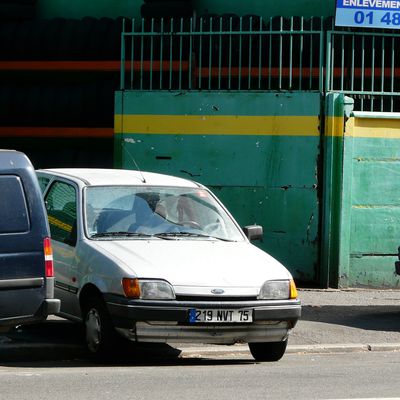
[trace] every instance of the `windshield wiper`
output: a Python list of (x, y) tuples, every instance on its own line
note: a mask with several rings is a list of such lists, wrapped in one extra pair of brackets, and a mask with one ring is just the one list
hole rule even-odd
[(180, 231), (182, 232), (163, 232), (155, 234), (152, 236), (163, 238), (185, 237), (193, 237), (206, 238), (213, 239), (230, 242), (231, 240), (227, 239), (199, 233)]
[(91, 236), (92, 238), (111, 237), (151, 237), (152, 235), (142, 233), (134, 232), (121, 231), (117, 232), (101, 232), (94, 234)]

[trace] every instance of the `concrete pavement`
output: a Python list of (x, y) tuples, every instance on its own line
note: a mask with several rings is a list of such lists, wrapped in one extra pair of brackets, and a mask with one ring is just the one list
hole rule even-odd
[[(326, 290), (304, 289), (298, 291), (302, 304), (302, 318), (290, 334), (287, 353), (319, 353), (365, 351), (400, 351), (400, 290), (378, 290), (360, 289), (338, 290), (331, 289)], [(222, 351), (248, 354), (247, 345), (235, 345), (224, 349), (219, 346), (195, 347), (183, 347), (183, 354), (194, 355), (216, 355)]]
[[(304, 289), (299, 291), (299, 296), (302, 302), (302, 318), (290, 335), (287, 353), (314, 353), (364, 351), (400, 351), (400, 290), (324, 290)], [(55, 359), (59, 360), (85, 358), (82, 331), (78, 325), (56, 317), (51, 317), (45, 323), (20, 327), (6, 334), (0, 334), (0, 360), (10, 360)], [(250, 355), (247, 345), (220, 346), (198, 345), (186, 345), (177, 345), (173, 348), (163, 345), (144, 346), (144, 353), (176, 356), (180, 353), (180, 357), (226, 357), (238, 355)]]

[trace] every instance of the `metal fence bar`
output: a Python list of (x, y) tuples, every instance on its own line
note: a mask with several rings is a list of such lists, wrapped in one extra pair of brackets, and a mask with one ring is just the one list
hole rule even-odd
[(120, 83), (120, 90), (124, 90), (125, 86), (125, 67), (126, 61), (125, 56), (126, 58), (125, 45), (125, 20), (123, 20), (121, 38), (121, 64)]
[[(293, 59), (293, 35), (290, 35), (289, 40), (290, 44), (289, 45), (290, 50), (289, 57), (289, 72), (290, 70), (289, 77), (289, 89), (292, 89), (292, 77)], [(293, 17), (291, 17), (290, 22), (290, 31), (293, 31)]]
[[(400, 78), (400, 61), (396, 56), (396, 49), (400, 44), (400, 35), (380, 32), (364, 32), (332, 31), (333, 38), (344, 38), (344, 44), (341, 48), (340, 57), (340, 62), (333, 57), (329, 59), (327, 51), (326, 65), (329, 69), (330, 80), (326, 82), (326, 91), (339, 91), (355, 98), (355, 109), (362, 111), (400, 111), (400, 92), (395, 81)], [(339, 53), (333, 48), (330, 53), (334, 55)], [(341, 78), (339, 82), (336, 78), (331, 77)]]
[[(299, 47), (300, 45), (299, 58), (299, 72), (300, 70), (299, 77), (299, 82), (298, 86), (300, 91), (302, 90), (302, 81), (303, 63), (303, 57), (302, 59), (303, 51), (303, 35), (301, 35), (300, 38), (300, 42)], [(301, 19), (301, 23), (300, 30), (302, 33), (304, 26), (304, 20), (302, 16)]]
[(355, 66), (355, 38), (353, 35), (352, 40), (352, 48), (351, 65), (351, 90), (354, 90), (354, 82), (355, 74), (354, 76)]
[[(263, 35), (260, 33), (258, 37), (259, 43), (259, 48), (258, 61), (259, 59), (258, 68), (258, 89), (261, 89), (262, 75), (262, 59), (263, 55), (262, 51), (263, 45)], [(261, 33), (262, 29), (262, 17), (260, 17), (259, 20), (259, 30)]]
[[(241, 84), (242, 66), (242, 35), (240, 35), (239, 38), (239, 67), (238, 86), (238, 90), (241, 90)], [(242, 32), (243, 26), (243, 20), (241, 16), (240, 19), (239, 31)]]
[(250, 73), (252, 65), (252, 33), (251, 35), (252, 29), (252, 25), (253, 17), (250, 17), (250, 24), (249, 29), (250, 33), (249, 38), (249, 45), (248, 64), (248, 72), (249, 70), (248, 77), (248, 90), (252, 89), (251, 88), (251, 73)]
[[(163, 85), (163, 60), (164, 40), (164, 36), (165, 35), (161, 36), (160, 45), (160, 55), (159, 60), (160, 64), (159, 83), (159, 87), (162, 91)], [(164, 18), (162, 18), (161, 21), (161, 27), (160, 31), (163, 33), (164, 33)]]
[[(183, 36), (181, 35), (179, 35), (179, 83), (178, 87), (180, 91), (182, 88), (182, 56), (183, 44), (182, 39), (183, 41)], [(180, 23), (180, 27), (182, 33), (183, 30), (183, 19), (181, 18)]]
[(190, 30), (189, 49), (189, 67), (188, 86), (189, 90), (193, 89), (192, 88), (193, 74), (192, 70), (193, 66), (192, 64), (193, 58), (192, 59), (193, 51), (193, 34), (192, 36), (193, 30), (193, 18), (191, 18), (190, 21)]
[(172, 75), (173, 51), (173, 38), (174, 40), (173, 34), (173, 30), (174, 20), (175, 19), (171, 18), (170, 23), (170, 32), (169, 45), (170, 43), (169, 50), (169, 56), (170, 54), (169, 61), (169, 90), (173, 89), (172, 88)]
[(152, 90), (153, 88), (152, 84), (153, 78), (153, 58), (154, 53), (153, 49), (154, 43), (154, 18), (152, 18), (151, 21), (151, 30), (152, 34), (150, 37), (150, 73), (149, 86), (149, 90)]
[[(385, 60), (385, 42), (384, 37), (381, 37), (382, 54), (381, 55), (381, 92), (385, 91), (384, 90), (384, 78)], [(384, 103), (385, 102), (381, 101), (381, 106), (380, 111), (382, 112), (384, 108)]]
[(269, 46), (268, 69), (269, 73), (268, 78), (268, 90), (271, 90), (272, 80), (271, 70), (272, 66), (272, 36), (273, 38), (272, 31), (272, 16), (270, 19), (270, 27), (269, 42)]
[[(394, 89), (394, 73), (395, 67), (394, 69), (395, 61), (395, 52), (394, 37), (392, 37), (392, 48), (391, 69), (391, 90), (393, 93)], [(392, 98), (391, 96), (391, 104), (390, 111), (393, 112), (394, 108), (393, 96)]]
[[(373, 92), (375, 87), (375, 36), (373, 36), (372, 39), (372, 53), (371, 62), (372, 66), (371, 83), (371, 92)], [(373, 111), (374, 109), (374, 99), (372, 96), (370, 103), (370, 111)]]
[(222, 21), (222, 17), (220, 17), (219, 22), (219, 33), (220, 31), (219, 40), (219, 45), (218, 64), (218, 88), (220, 91), (221, 87), (221, 79), (222, 61)]

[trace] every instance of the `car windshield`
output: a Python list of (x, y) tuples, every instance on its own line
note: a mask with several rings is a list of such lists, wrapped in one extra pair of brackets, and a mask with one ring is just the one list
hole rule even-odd
[(209, 238), (228, 241), (242, 241), (244, 237), (240, 230), (230, 217), (208, 190), (200, 188), (161, 187), (109, 186), (87, 187), (85, 194), (85, 223), (87, 235), (91, 238), (110, 240), (117, 238), (147, 238), (151, 237), (168, 240), (175, 239), (184, 239)]

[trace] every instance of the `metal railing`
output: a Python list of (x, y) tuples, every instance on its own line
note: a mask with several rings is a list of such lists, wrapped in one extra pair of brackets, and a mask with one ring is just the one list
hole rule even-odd
[(301, 18), (272, 18), (266, 23), (262, 17), (234, 17), (197, 18), (174, 20), (142, 20), (139, 27), (135, 21), (127, 21), (122, 36), (122, 52), (121, 89), (154, 90), (310, 90), (321, 91), (323, 87), (323, 71), (324, 47), (323, 32), (320, 28), (321, 18), (308, 20)]
[(340, 32), (328, 31), (327, 36), (327, 53), (326, 58), (327, 70), (325, 88), (329, 91), (342, 92), (355, 99), (355, 109), (361, 111), (400, 111), (400, 59), (398, 55), (400, 51), (400, 35), (392, 33), (372, 32)]
[(333, 30), (332, 19), (295, 17), (289, 18), (275, 17), (266, 21), (260, 17), (241, 17), (229, 16), (183, 19), (158, 19), (135, 21), (125, 20), (122, 35), (120, 90), (209, 90), (318, 91), (322, 93), (331, 91), (342, 92), (355, 99), (355, 109), (361, 111), (400, 111), (400, 56), (400, 34), (379, 32), (353, 32), (342, 28)]

